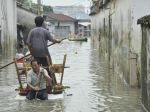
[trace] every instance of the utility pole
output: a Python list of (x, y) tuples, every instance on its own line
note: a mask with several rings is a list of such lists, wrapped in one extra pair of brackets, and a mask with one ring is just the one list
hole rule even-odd
[(38, 6), (38, 15), (43, 16), (43, 6), (41, 2), (41, 0), (37, 0)]

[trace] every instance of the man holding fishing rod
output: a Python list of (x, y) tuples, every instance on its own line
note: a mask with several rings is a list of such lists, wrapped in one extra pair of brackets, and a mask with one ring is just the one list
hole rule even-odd
[(37, 58), (41, 61), (40, 62), (43, 66), (47, 65), (47, 61), (46, 56), (48, 56), (50, 60), (50, 63), (52, 63), (50, 55), (48, 49), (47, 45), (48, 41), (50, 41), (54, 43), (60, 43), (61, 41), (62, 40), (55, 39), (51, 36), (49, 31), (42, 27), (42, 25), (44, 21), (43, 17), (39, 16), (38, 15), (35, 19), (35, 21), (36, 27), (31, 30), (28, 35), (27, 41), (26, 42), (30, 51), (31, 55), (35, 58)]
[[(39, 60), (41, 65), (44, 67), (48, 67), (48, 62), (46, 57), (50, 58), (49, 59), (50, 64), (52, 64), (51, 57), (49, 53), (47, 45), (48, 41), (50, 41), (54, 43), (59, 43), (62, 41), (60, 40), (55, 39), (51, 36), (49, 31), (42, 27), (44, 20), (44, 18), (40, 16), (37, 16), (35, 19), (35, 21), (36, 27), (31, 30), (28, 35), (27, 41), (26, 42), (30, 51), (31, 54), (34, 58)], [(54, 74), (50, 72), (48, 68), (45, 70), (47, 70), (49, 74), (53, 79), (53, 83), (56, 83), (56, 80)]]
[(28, 89), (26, 98), (30, 100), (38, 98), (38, 99), (43, 100), (47, 100), (48, 98), (48, 92), (47, 94), (46, 84), (51, 84), (52, 80), (49, 76), (47, 70), (41, 67), (39, 61), (35, 59), (34, 58), (31, 62), (31, 65), (32, 69), (28, 72), (27, 77), (27, 85)]

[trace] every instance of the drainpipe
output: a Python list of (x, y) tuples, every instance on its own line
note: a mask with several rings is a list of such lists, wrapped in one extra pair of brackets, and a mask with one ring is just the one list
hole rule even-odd
[(1, 37), (1, 26), (0, 24), (0, 49), (2, 49), (2, 45), (1, 44), (2, 44), (1, 39), (2, 35)]
[(129, 70), (130, 70), (129, 83), (131, 87), (137, 87), (138, 86), (139, 88), (140, 84), (139, 86), (140, 78), (140, 69), (138, 63), (138, 54), (134, 52), (130, 51), (129, 50), (129, 54), (130, 62), (128, 63), (130, 63), (129, 67), (130, 65)]
[(107, 48), (108, 52), (108, 56), (109, 66), (110, 70), (112, 67), (111, 59), (112, 51), (112, 16), (114, 13), (115, 12), (111, 12), (111, 8), (107, 8), (104, 9), (107, 10), (108, 9), (109, 11), (109, 13), (108, 17), (109, 21), (108, 20), (109, 24), (108, 22), (109, 26), (109, 30), (108, 41), (108, 50)]

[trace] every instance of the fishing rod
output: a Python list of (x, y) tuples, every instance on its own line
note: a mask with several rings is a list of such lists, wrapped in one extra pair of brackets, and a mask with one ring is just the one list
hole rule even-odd
[[(14, 61), (11, 62), (1, 67), (0, 66), (0, 70), (16, 62)], [(17, 61), (21, 60), (31, 55), (32, 54), (29, 54), (25, 56), (16, 60)], [(57, 43), (51, 43), (51, 44), (46, 47), (49, 47), (53, 45)], [(68, 38), (63, 38), (63, 40), (62, 38), (60, 42), (66, 39)]]

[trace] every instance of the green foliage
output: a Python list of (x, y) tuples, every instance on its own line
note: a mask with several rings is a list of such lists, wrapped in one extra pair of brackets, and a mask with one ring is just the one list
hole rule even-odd
[(17, 0), (17, 2), (24, 3), (28, 0)]
[(47, 14), (48, 13), (53, 12), (53, 8), (50, 6), (48, 6), (44, 5), (43, 8), (43, 13)]
[[(38, 10), (38, 4), (34, 3), (30, 0), (18, 0), (16, 1), (22, 4), (22, 6), (23, 6), (27, 8), (28, 6), (29, 8), (29, 3), (31, 3), (32, 11)], [(51, 6), (43, 5), (43, 13), (45, 14), (49, 14), (47, 13), (53, 12), (53, 8)]]

